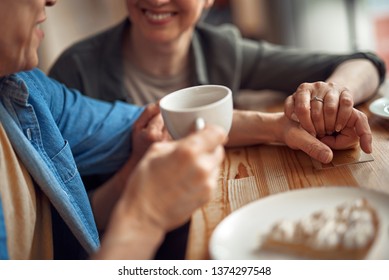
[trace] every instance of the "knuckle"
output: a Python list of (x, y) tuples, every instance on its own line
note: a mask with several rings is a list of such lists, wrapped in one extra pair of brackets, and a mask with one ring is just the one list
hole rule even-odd
[(162, 150), (165, 149), (165, 145), (163, 143), (157, 142), (155, 142), (151, 144), (149, 148), (149, 150), (153, 152), (157, 152)]
[(160, 140), (161, 140), (162, 136), (162, 133), (156, 129), (152, 129), (145, 132), (147, 133), (145, 135), (146, 141), (153, 142)]
[(284, 107), (285, 110), (290, 109), (292, 108), (294, 104), (294, 99), (293, 101), (294, 96), (292, 95), (290, 96), (288, 96), (285, 100), (284, 105), (285, 109)]
[(337, 84), (333, 82), (329, 82), (328, 85), (332, 88), (338, 87), (337, 86)]
[(301, 84), (300, 84), (298, 88), (300, 90), (305, 90), (310, 88), (310, 84), (306, 82), (305, 82)]
[(194, 160), (196, 157), (196, 153), (194, 149), (190, 146), (186, 145), (179, 145), (176, 150), (175, 152), (177, 157), (177, 160), (180, 162), (194, 161)]
[(295, 105), (295, 113), (298, 115), (302, 115), (307, 113), (310, 109), (310, 107), (308, 105), (301, 103)]
[(327, 115), (335, 115), (337, 112), (337, 108), (335, 104), (328, 103), (330, 104), (326, 104), (326, 106), (324, 108), (324, 113)]
[(207, 181), (210, 175), (210, 172), (205, 168), (203, 167), (205, 166), (200, 165), (196, 165), (197, 171), (197, 177), (200, 181), (204, 182)]
[(357, 112), (359, 112), (359, 116), (361, 117), (364, 122), (368, 122), (368, 118), (366, 114), (360, 111)]
[(326, 83), (325, 83), (321, 81), (318, 81), (313, 84), (313, 85), (315, 89), (318, 89), (324, 86)]
[(311, 117), (314, 122), (320, 121), (322, 119), (322, 115), (320, 111), (321, 110), (312, 110), (311, 113)]
[(342, 94), (342, 96), (340, 100), (341, 107), (342, 106), (353, 107), (354, 103), (352, 97), (349, 95)]
[(341, 94), (346, 94), (350, 95), (350, 89), (348, 87), (342, 86), (343, 87), (339, 87), (339, 89), (341, 92)]
[(153, 110), (153, 107), (150, 105), (148, 106), (146, 106), (144, 110), (145, 115), (146, 114), (150, 114)]

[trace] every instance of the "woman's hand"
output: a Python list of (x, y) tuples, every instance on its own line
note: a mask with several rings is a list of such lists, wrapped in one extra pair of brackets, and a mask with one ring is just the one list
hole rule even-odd
[(172, 140), (166, 129), (160, 112), (159, 106), (156, 104), (149, 104), (145, 109), (141, 115), (135, 123), (134, 123), (132, 135), (133, 147), (131, 156), (134, 160), (139, 161), (143, 156), (150, 146), (155, 142), (170, 140)]
[(298, 121), (304, 129), (312, 135), (321, 138), (327, 135), (331, 135), (336, 132), (340, 132), (346, 125), (352, 113), (353, 107), (354, 105), (352, 96), (347, 88), (333, 83), (319, 82), (301, 84), (293, 94), (286, 99), (284, 108), (286, 116), (295, 121)]

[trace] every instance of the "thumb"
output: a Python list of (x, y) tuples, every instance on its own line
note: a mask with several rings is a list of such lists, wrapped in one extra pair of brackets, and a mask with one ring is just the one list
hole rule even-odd
[(141, 129), (147, 126), (148, 123), (160, 112), (159, 110), (159, 106), (156, 104), (150, 104), (148, 105), (147, 105), (142, 113), (137, 120), (134, 125), (135, 129)]
[(332, 161), (333, 157), (333, 153), (330, 147), (325, 144), (305, 131), (303, 131), (302, 135), (299, 136), (297, 147), (298, 148), (306, 153), (311, 157), (323, 163), (328, 163)]
[(294, 121), (299, 122), (297, 115), (294, 112), (294, 100), (292, 95), (286, 98), (284, 105), (284, 112), (286, 116), (290, 119)]

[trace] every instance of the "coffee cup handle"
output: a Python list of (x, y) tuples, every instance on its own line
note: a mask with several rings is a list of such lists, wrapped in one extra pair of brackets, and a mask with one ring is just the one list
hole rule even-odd
[(200, 118), (196, 118), (195, 123), (195, 130), (198, 131), (204, 129), (205, 125), (205, 120), (203, 118), (199, 117)]

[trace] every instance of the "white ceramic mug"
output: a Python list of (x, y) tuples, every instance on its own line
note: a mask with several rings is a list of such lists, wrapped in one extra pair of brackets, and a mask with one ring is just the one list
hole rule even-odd
[(228, 133), (232, 125), (233, 108), (232, 93), (230, 89), (224, 86), (216, 85), (202, 85), (182, 89), (171, 93), (162, 98), (160, 102), (161, 113), (168, 131), (174, 139), (179, 139), (186, 136), (190, 133), (197, 129), (201, 129), (206, 124), (212, 124), (222, 127)]

